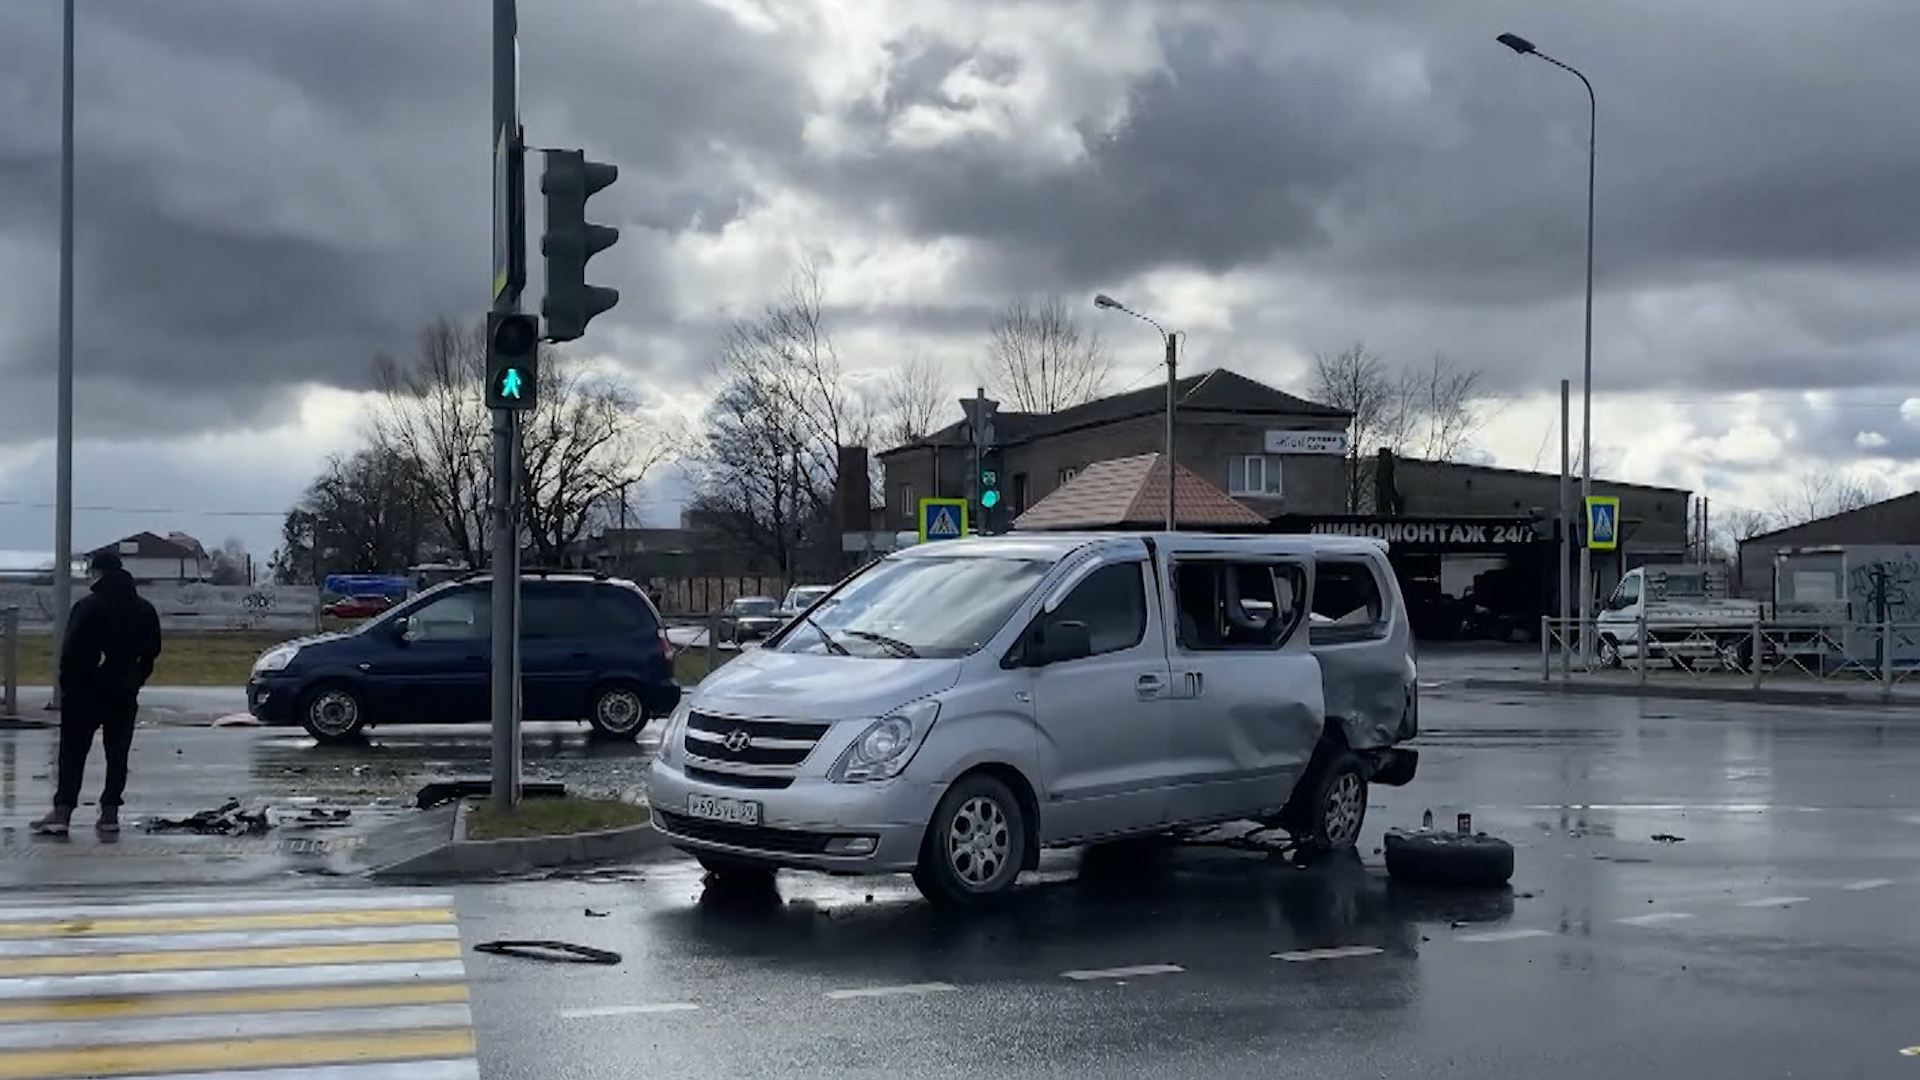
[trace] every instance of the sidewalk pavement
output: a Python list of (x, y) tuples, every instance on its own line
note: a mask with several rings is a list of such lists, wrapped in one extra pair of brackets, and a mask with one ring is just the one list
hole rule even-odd
[(1720, 671), (1691, 672), (1670, 668), (1649, 669), (1643, 684), (1636, 668), (1573, 671), (1563, 680), (1556, 655), (1549, 679), (1542, 680), (1538, 646), (1455, 646), (1421, 650), (1418, 672), (1423, 688), (1514, 691), (1561, 695), (1588, 695), (1745, 702), (1767, 704), (1911, 708), (1920, 706), (1920, 680), (1895, 684), (1890, 697), (1876, 681), (1855, 679), (1819, 679), (1782, 672), (1766, 676), (1759, 688), (1754, 687), (1751, 674)]
[[(147, 686), (140, 693), (140, 723), (144, 725), (203, 726), (220, 717), (247, 712), (245, 687), (163, 686)], [(19, 687), (18, 718), (25, 722), (43, 721), (57, 725), (59, 712), (45, 708), (52, 696), (50, 687), (37, 685)]]

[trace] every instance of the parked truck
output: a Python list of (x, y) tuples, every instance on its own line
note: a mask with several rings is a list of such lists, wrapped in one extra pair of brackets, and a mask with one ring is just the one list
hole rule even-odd
[[(1797, 600), (1782, 602), (1729, 597), (1727, 570), (1716, 565), (1678, 564), (1639, 567), (1627, 572), (1596, 617), (1596, 655), (1604, 666), (1617, 667), (1638, 657), (1643, 632), (1648, 661), (1666, 660), (1678, 667), (1717, 666), (1732, 670), (1747, 670), (1755, 660), (1756, 635), (1763, 661), (1770, 665), (1820, 656), (1830, 649), (1832, 636), (1846, 620), (1846, 605), (1840, 602)], [(1754, 631), (1759, 624), (1770, 624), (1758, 636)]]

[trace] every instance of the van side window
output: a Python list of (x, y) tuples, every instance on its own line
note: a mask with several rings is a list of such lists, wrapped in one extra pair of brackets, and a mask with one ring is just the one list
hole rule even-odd
[(409, 614), (408, 628), (412, 641), (474, 641), (487, 639), (490, 635), (490, 596), (478, 588), (467, 588), (441, 596)]
[(1301, 619), (1306, 579), (1302, 568), (1292, 564), (1208, 560), (1177, 563), (1173, 572), (1178, 619), (1177, 643), (1189, 650), (1277, 649), (1284, 645)]
[(1333, 643), (1384, 638), (1387, 628), (1387, 612), (1379, 582), (1371, 565), (1361, 561), (1320, 560), (1316, 562), (1313, 603), (1314, 624), (1309, 635), (1314, 643)]
[(1048, 623), (1081, 622), (1089, 632), (1091, 656), (1120, 651), (1139, 645), (1146, 635), (1146, 612), (1142, 562), (1127, 562), (1101, 567), (1079, 583), (1048, 618)]

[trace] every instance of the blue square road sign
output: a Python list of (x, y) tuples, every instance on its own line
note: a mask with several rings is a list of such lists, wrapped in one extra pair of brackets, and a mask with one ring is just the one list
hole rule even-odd
[(1602, 496), (1590, 496), (1585, 500), (1586, 522), (1586, 547), (1595, 550), (1615, 550), (1618, 546), (1619, 498)]
[(968, 502), (964, 499), (942, 498), (921, 498), (917, 505), (917, 529), (920, 542), (957, 539), (966, 535), (968, 528)]

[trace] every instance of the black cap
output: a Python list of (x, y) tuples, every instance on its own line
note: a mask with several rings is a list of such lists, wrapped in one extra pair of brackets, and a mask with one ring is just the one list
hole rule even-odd
[(110, 551), (102, 551), (92, 555), (89, 564), (89, 571), (106, 573), (123, 570), (123, 563), (119, 555)]

